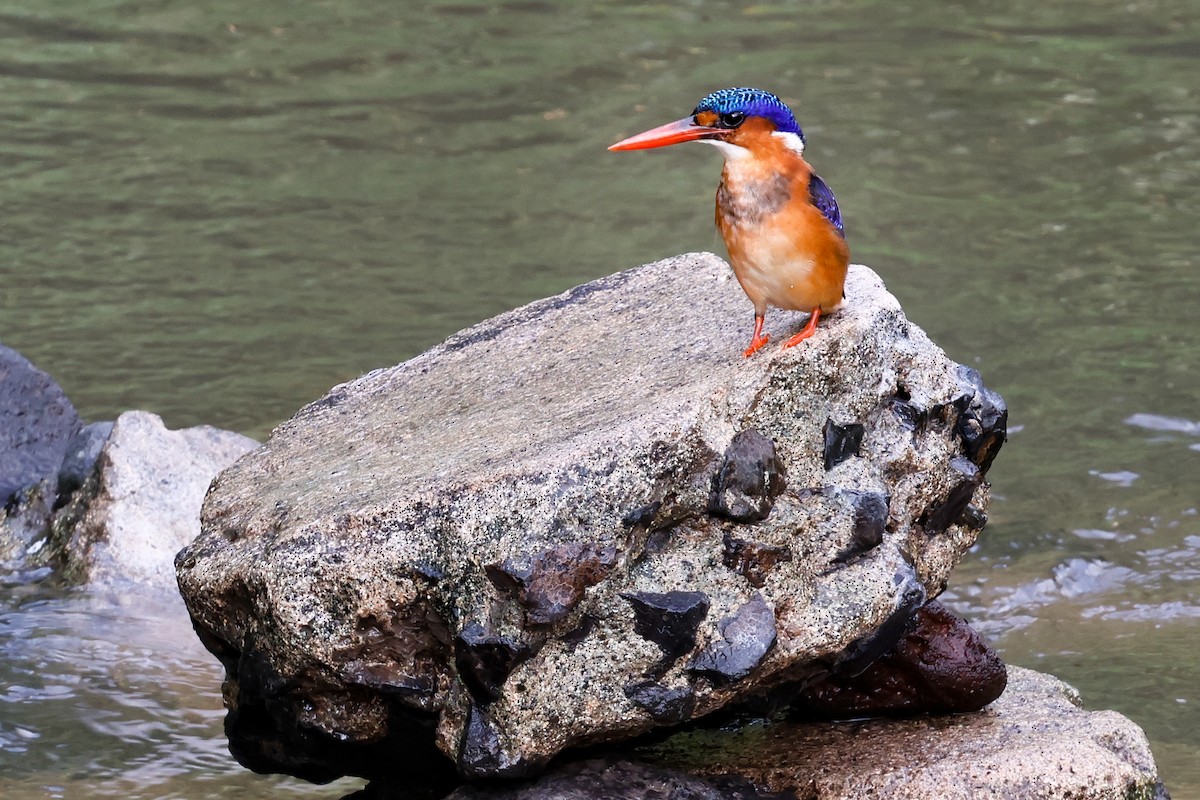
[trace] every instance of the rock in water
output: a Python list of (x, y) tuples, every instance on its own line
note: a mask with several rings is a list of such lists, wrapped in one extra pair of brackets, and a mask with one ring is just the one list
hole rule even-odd
[(1120, 800), (1167, 800), (1146, 736), (1132, 721), (1112, 711), (1085, 711), (1075, 689), (1053, 677), (1022, 668), (1010, 668), (1010, 680), (1002, 696), (982, 713), (894, 720), (812, 723), (779, 722), (733, 730), (699, 729), (675, 734), (661, 742), (636, 748), (631, 755), (651, 765), (665, 765), (700, 778), (736, 774), (765, 792), (807, 800), (858, 800), (863, 797), (896, 800)]
[(69, 442), (82, 425), (73, 406), (55, 381), (14, 350), (0, 345), (0, 507), (16, 493), (56, 474), (62, 461)]
[(36, 552), (43, 542), (49, 516), (55, 501), (55, 476), (71, 441), (82, 425), (73, 406), (55, 381), (14, 350), (0, 344), (0, 569), (21, 569), (28, 554)]
[[(239, 434), (206, 426), (170, 431), (158, 416), (141, 410), (122, 413), (109, 429), (99, 429), (105, 435), (94, 469), (55, 518), (48, 552), (69, 581), (77, 583), (138, 584), (149, 587), (173, 588), (173, 555), (199, 533), (199, 509), (212, 477), (259, 443)], [(85, 451), (89, 445), (81, 441), (80, 446)]]
[[(204, 505), (201, 536), (176, 558), (179, 584), (199, 636), (226, 667), (231, 749), (248, 767), (327, 779), (346, 773), (375, 777), (427, 764), (428, 750), (412, 747), (425, 735), (469, 778), (534, 772), (564, 748), (622, 738), (711, 712), (739, 698), (811, 676), (815, 665), (886, 625), (899, 630), (927, 597), (935, 596), (984, 523), (988, 496), (984, 473), (1004, 435), (1004, 404), (973, 372), (952, 362), (911, 323), (874, 273), (858, 265), (850, 273), (845, 307), (798, 348), (768, 347), (749, 360), (741, 357), (752, 313), (724, 261), (694, 253), (617, 274), (482, 322), (410, 361), (337, 387), (275, 431), (267, 443), (218, 477)], [(798, 328), (803, 316), (774, 315), (776, 341)]]

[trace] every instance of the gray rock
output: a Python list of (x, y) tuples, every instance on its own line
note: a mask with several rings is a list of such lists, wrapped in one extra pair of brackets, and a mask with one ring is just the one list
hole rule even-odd
[(108, 584), (133, 583), (167, 589), (174, 589), (173, 557), (199, 533), (199, 512), (205, 492), (216, 473), (258, 445), (255, 441), (239, 434), (203, 426), (174, 431), (167, 430), (158, 416), (145, 411), (128, 411), (117, 418), (98, 455), (95, 469), (54, 520), (47, 556), (62, 569), (64, 575), (70, 582)]
[(1112, 711), (1085, 712), (1076, 691), (1054, 677), (1010, 666), (1008, 687), (998, 700), (979, 713), (897, 720), (876, 720), (847, 723), (777, 723), (738, 730), (698, 730), (677, 734), (662, 743), (634, 750), (633, 757), (700, 776), (739, 775), (765, 791), (785, 793), (801, 800), (855, 800), (866, 797), (914, 800), (1164, 800), (1168, 796), (1160, 783), (1146, 736), (1132, 721)]
[(81, 425), (74, 408), (55, 381), (14, 350), (0, 345), (0, 569), (10, 572), (21, 572), (27, 567), (27, 555), (35, 555), (44, 544), (51, 511), (55, 502), (55, 476), (70, 441)]
[(0, 345), (0, 507), (18, 492), (56, 474), (71, 437), (80, 429), (81, 424), (73, 406), (53, 379), (14, 350)]
[[(483, 322), (404, 364), (367, 374), (303, 409), (258, 449), (218, 477), (204, 505), (201, 536), (176, 559), (180, 587), (201, 640), (225, 663), (230, 749), (255, 770), (374, 776), (406, 768), (401, 759), (349, 759), (433, 725), (438, 748), (467, 776), (532, 773), (565, 748), (618, 739), (717, 710), (748, 695), (805, 678), (852, 644), (912, 613), (913, 603), (936, 595), (983, 523), (989, 493), (983, 474), (1004, 435), (1003, 403), (912, 326), (874, 272), (857, 265), (849, 274), (846, 305), (799, 348), (770, 345), (750, 360), (741, 357), (753, 314), (724, 261), (695, 253), (620, 273)], [(731, 670), (694, 669), (702, 654), (737, 659)], [(799, 326), (802, 315), (773, 315), (776, 338)]]

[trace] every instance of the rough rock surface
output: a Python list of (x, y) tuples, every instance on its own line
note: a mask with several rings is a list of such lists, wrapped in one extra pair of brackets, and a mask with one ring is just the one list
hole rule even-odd
[[(880, 629), (902, 625), (943, 583), (984, 523), (988, 495), (984, 472), (1004, 438), (1006, 411), (973, 371), (952, 362), (910, 322), (873, 272), (859, 265), (850, 270), (845, 307), (802, 346), (784, 350), (774, 343), (749, 360), (742, 357), (752, 312), (723, 260), (695, 253), (620, 273), (480, 323), (404, 364), (368, 374), (304, 408), (257, 450), (217, 478), (204, 506), (201, 536), (176, 559), (180, 587), (201, 639), (226, 667), (227, 730), (234, 755), (251, 768), (326, 779), (347, 773), (372, 777), (407, 768), (401, 745), (436, 731), (436, 745), (466, 777), (530, 774), (564, 748), (623, 738), (712, 712), (734, 700), (813, 675), (817, 664)], [(779, 312), (769, 318), (776, 340), (797, 328), (804, 316)]]
[(1166, 800), (1145, 734), (1130, 720), (1112, 711), (1083, 711), (1077, 691), (1056, 678), (1021, 668), (1009, 668), (1009, 684), (1001, 698), (981, 712), (937, 717), (833, 723), (778, 723), (745, 727), (737, 731), (696, 730), (674, 735), (662, 743), (634, 750), (634, 757), (701, 776), (740, 775), (763, 791), (787, 793), (799, 800), (858, 800), (865, 797), (917, 800)]
[[(199, 534), (199, 513), (203, 497), (214, 475), (259, 444), (243, 435), (206, 426), (168, 431), (158, 416), (144, 411), (130, 411), (118, 416), (102, 446), (93, 471), (55, 518), (47, 556), (60, 566), (66, 579), (79, 583), (133, 583), (170, 589), (175, 587), (173, 564), (175, 553)], [(77, 443), (85, 451), (90, 440)]]

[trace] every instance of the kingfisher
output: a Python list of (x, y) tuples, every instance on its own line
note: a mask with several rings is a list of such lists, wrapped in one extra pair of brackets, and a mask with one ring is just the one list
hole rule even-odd
[(811, 337), (821, 316), (835, 311), (842, 302), (850, 256), (841, 215), (834, 193), (804, 159), (805, 137), (791, 110), (774, 94), (758, 89), (739, 87), (716, 91), (703, 98), (688, 117), (646, 131), (609, 146), (610, 151), (650, 149), (694, 140), (717, 146), (725, 158), (716, 198), (716, 224), (723, 237), (735, 275), (755, 309), (753, 337), (743, 356), (750, 357), (770, 340), (763, 330), (767, 306), (811, 313), (806, 326), (782, 345), (789, 348)]

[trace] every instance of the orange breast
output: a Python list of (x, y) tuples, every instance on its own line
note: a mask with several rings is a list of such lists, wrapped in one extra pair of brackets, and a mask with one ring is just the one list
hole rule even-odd
[(737, 278), (760, 315), (769, 306), (798, 311), (831, 311), (841, 303), (850, 250), (836, 229), (809, 200), (808, 184), (811, 168), (796, 154), (785, 154), (779, 158), (748, 158), (727, 162), (717, 197), (716, 222), (724, 239)]

